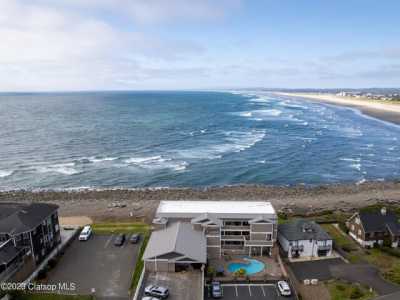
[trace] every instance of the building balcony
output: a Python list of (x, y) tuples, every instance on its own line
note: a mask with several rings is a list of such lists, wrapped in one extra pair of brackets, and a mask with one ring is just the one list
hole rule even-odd
[(221, 235), (221, 240), (229, 240), (244, 241), (245, 239), (245, 237), (241, 235)]
[(245, 240), (245, 246), (263, 246), (272, 247), (273, 245), (273, 241), (261, 240)]
[(291, 245), (291, 250), (294, 251), (302, 251), (304, 250), (304, 246), (302, 245), (293, 245), (292, 247)]
[(327, 251), (331, 250), (332, 247), (328, 245), (323, 245), (325, 246), (319, 245), (318, 248), (318, 250), (323, 251)]
[(220, 249), (225, 250), (242, 250), (244, 249), (244, 245), (224, 245), (220, 247), (222, 248)]
[(250, 231), (250, 225), (244, 226), (226, 225), (228, 226), (224, 226), (220, 229), (225, 230), (239, 230)]

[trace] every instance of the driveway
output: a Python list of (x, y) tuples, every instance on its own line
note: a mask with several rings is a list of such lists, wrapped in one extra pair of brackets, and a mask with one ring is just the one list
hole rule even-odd
[(127, 242), (121, 247), (117, 247), (113, 245), (113, 235), (94, 235), (87, 241), (81, 242), (76, 239), (65, 251), (65, 253), (57, 265), (48, 275), (48, 283), (74, 283), (77, 289), (71, 292), (78, 294), (90, 294), (94, 288), (97, 299), (128, 300), (128, 291), (130, 286), (132, 274), (140, 246), (140, 244), (131, 244)]
[(316, 279), (324, 281), (334, 278), (332, 272), (332, 268), (336, 266), (346, 265), (344, 261), (340, 258), (332, 258), (334, 259), (329, 259), (310, 261), (296, 262), (288, 264), (298, 281), (302, 282), (303, 280), (308, 279)]
[(202, 286), (201, 271), (189, 271), (187, 272), (168, 272), (146, 273), (145, 278), (142, 285), (137, 299), (141, 299), (144, 295), (144, 288), (149, 285), (156, 285), (166, 287), (168, 287), (170, 295), (169, 294), (168, 300), (180, 300), (197, 299), (201, 298)]
[[(252, 300), (256, 299), (259, 300), (264, 299), (275, 300), (286, 299), (290, 300), (296, 299), (294, 296), (290, 297), (284, 297), (280, 296), (278, 290), (274, 284), (222, 284), (223, 296), (223, 300)], [(210, 294), (209, 286), (206, 286), (205, 291), (205, 300), (209, 300), (213, 299)]]
[(391, 283), (385, 280), (381, 277), (378, 269), (368, 264), (346, 264), (342, 265), (338, 265), (331, 268), (331, 271), (334, 277), (346, 280), (352, 282), (359, 282), (359, 283), (373, 288), (380, 295), (385, 295), (393, 293), (400, 290), (400, 286)]

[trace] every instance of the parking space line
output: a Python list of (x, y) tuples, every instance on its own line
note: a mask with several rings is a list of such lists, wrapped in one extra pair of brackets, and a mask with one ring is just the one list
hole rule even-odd
[(265, 294), (264, 286), (261, 286), (262, 294), (263, 292), (264, 297), (266, 297), (266, 292)]
[(251, 298), (252, 296), (251, 289), (251, 285), (249, 285), (248, 288), (249, 290), (249, 294)]
[(114, 235), (112, 234), (108, 239), (105, 244), (104, 247), (104, 249), (106, 249), (110, 243)]
[(238, 296), (238, 292), (237, 285), (235, 285), (236, 295), (237, 298)]

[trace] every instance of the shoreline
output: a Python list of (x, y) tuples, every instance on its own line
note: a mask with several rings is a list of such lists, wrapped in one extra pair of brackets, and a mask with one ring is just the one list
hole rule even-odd
[(328, 210), (353, 211), (358, 208), (376, 203), (395, 204), (400, 205), (400, 180), (390, 182), (368, 182), (361, 184), (346, 184), (324, 185), (314, 187), (302, 186), (285, 187), (281, 186), (249, 185), (218, 187), (211, 187), (202, 189), (186, 188), (126, 190), (105, 190), (97, 191), (93, 190), (73, 191), (18, 191), (0, 192), (0, 202), (14, 201), (19, 202), (28, 202), (32, 201), (51, 202), (58, 204), (60, 208), (59, 213), (61, 217), (71, 217), (84, 216), (96, 220), (138, 220), (150, 222), (153, 217), (160, 200), (231, 200), (235, 201), (248, 200), (270, 201), (278, 212), (288, 212), (298, 214), (311, 214)]
[(300, 93), (293, 93), (273, 92), (278, 95), (295, 97), (302, 98), (309, 101), (313, 101), (330, 104), (353, 108), (359, 110), (363, 114), (370, 117), (395, 124), (400, 126), (400, 104), (394, 104), (369, 100), (364, 100), (354, 99), (350, 97), (344, 97), (331, 94)]

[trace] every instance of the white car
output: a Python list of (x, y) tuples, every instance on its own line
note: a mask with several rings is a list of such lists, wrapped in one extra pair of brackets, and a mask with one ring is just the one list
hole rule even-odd
[(84, 227), (79, 236), (79, 241), (87, 241), (90, 237), (92, 233), (92, 230), (90, 226), (88, 225)]
[(169, 289), (166, 287), (151, 285), (150, 285), (145, 288), (144, 292), (146, 296), (152, 296), (163, 299), (167, 299), (169, 295)]
[(279, 281), (277, 284), (277, 288), (281, 296), (291, 296), (291, 290), (289, 284), (285, 281)]

